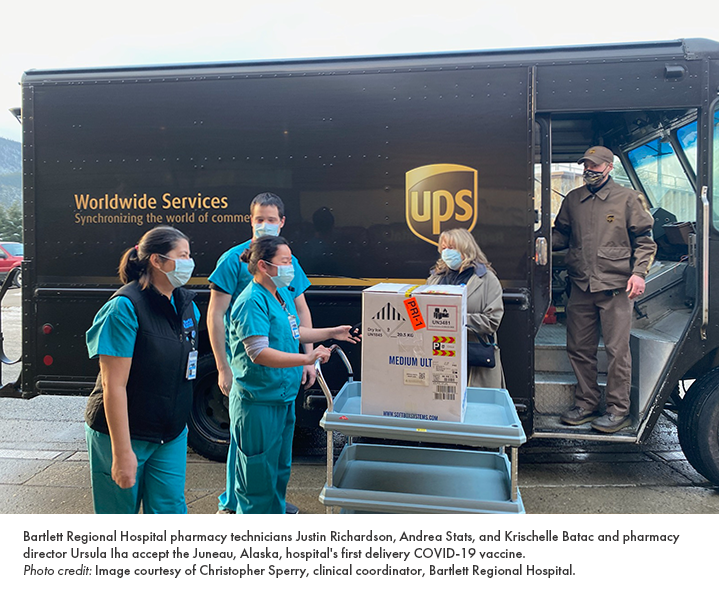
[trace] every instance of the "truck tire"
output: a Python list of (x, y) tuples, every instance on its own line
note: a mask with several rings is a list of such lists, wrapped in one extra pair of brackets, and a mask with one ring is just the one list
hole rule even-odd
[(679, 414), (678, 435), (682, 449), (690, 464), (701, 474), (713, 483), (719, 486), (719, 367), (710, 371), (695, 381), (685, 395)]
[(205, 354), (199, 358), (197, 368), (197, 377), (194, 382), (193, 397), (193, 403), (188, 424), (188, 444), (195, 452), (211, 460), (222, 462), (226, 462), (230, 436), (230, 427), (228, 405), (228, 397), (221, 393), (217, 383), (217, 372), (213, 355)]

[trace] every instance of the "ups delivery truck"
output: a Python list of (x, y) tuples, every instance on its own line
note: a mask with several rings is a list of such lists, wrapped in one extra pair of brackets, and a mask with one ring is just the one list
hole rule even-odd
[[(542, 49), (232, 63), (29, 71), (22, 78), (24, 231), (22, 375), (15, 387), (22, 396), (90, 390), (97, 373), (97, 362), (88, 360), (83, 336), (97, 311), (119, 285), (116, 270), (120, 255), (148, 229), (161, 223), (176, 226), (190, 237), (197, 266), (191, 285), (203, 310), (208, 302), (208, 277), (221, 253), (250, 237), (249, 201), (262, 190), (276, 193), (285, 201), (287, 222), (283, 232), (313, 284), (306, 295), (316, 326), (360, 322), (361, 291), (379, 281), (422, 282), (437, 257), (437, 238), (443, 230), (459, 226), (470, 230), (493, 264), (504, 288), (505, 314), (498, 335), (509, 390), (528, 436), (627, 442), (645, 441), (663, 412), (675, 419), (686, 458), (708, 479), (719, 483), (719, 198), (715, 181), (719, 167), (719, 43), (689, 38), (677, 41)], [(582, 182), (577, 160), (590, 145), (607, 145), (616, 154), (615, 180), (642, 191), (651, 205), (659, 253), (647, 279), (647, 291), (635, 304), (631, 346), (633, 359), (632, 426), (614, 435), (600, 436), (587, 426), (562, 427), (557, 416), (572, 405), (574, 378), (565, 355), (566, 274), (561, 253), (551, 255), (551, 226), (565, 193)], [(228, 437), (227, 402), (216, 387), (216, 370), (205, 331), (190, 428), (193, 448), (218, 460), (225, 455)], [(325, 405), (318, 388), (297, 396), (301, 424), (315, 425)], [(325, 366), (327, 382), (336, 390), (343, 384), (344, 366), (339, 362)], [(351, 346), (348, 355), (359, 371), (360, 349)], [(606, 359), (600, 348), (599, 371), (606, 375)]]

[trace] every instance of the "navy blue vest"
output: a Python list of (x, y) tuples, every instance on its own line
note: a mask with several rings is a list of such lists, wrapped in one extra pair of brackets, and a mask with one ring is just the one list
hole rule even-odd
[[(189, 354), (198, 344), (198, 329), (192, 301), (196, 293), (181, 288), (175, 289), (173, 294), (176, 310), (168, 299), (150, 286), (143, 291), (137, 282), (132, 282), (119, 289), (112, 297), (124, 296), (131, 300), (137, 316), (139, 325), (127, 386), (129, 425), (131, 438), (158, 443), (167, 442), (177, 437), (185, 428), (192, 404), (193, 396), (193, 383), (185, 378)], [(89, 399), (85, 414), (86, 423), (95, 430), (109, 434), (103, 401), (102, 377), (100, 373)]]

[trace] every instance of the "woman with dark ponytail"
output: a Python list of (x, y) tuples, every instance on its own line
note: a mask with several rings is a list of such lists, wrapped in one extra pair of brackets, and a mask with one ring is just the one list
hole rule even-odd
[(188, 238), (175, 228), (164, 226), (149, 230), (137, 244), (123, 253), (118, 272), (123, 285), (99, 311), (86, 335), (90, 358), (99, 357), (100, 372), (86, 409), (86, 437), (90, 461), (94, 508), (96, 513), (137, 513), (142, 505), (143, 513), (187, 513), (184, 495), (186, 465), (187, 435), (186, 424), (192, 402), (192, 386), (197, 360), (197, 335), (199, 312), (193, 302), (194, 293), (181, 287), (189, 280), (194, 268)]
[(230, 395), (231, 433), (238, 446), (236, 461), (227, 461), (228, 466), (235, 466), (235, 494), (238, 504), (237, 513), (285, 513), (285, 495), (290, 475), (292, 444), (295, 419), (295, 398), (300, 388), (303, 366), (319, 360), (325, 363), (331, 352), (326, 346), (318, 346), (310, 353), (301, 352), (298, 345), (333, 339), (356, 343), (348, 325), (319, 329), (302, 327), (298, 318), (294, 299), (288, 287), (294, 277), (292, 254), (287, 241), (280, 236), (264, 236), (254, 240), (249, 248), (241, 256), (253, 278), (232, 306), (229, 340), (232, 370), (236, 372)]

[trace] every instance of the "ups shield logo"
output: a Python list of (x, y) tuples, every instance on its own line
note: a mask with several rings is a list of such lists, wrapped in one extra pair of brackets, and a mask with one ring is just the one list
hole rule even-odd
[(466, 228), (469, 232), (475, 227), (477, 216), (477, 171), (465, 166), (453, 164), (431, 164), (414, 169), (406, 173), (406, 218), (408, 226), (413, 233), (426, 242), (437, 245), (439, 236), (443, 230), (459, 227)]

